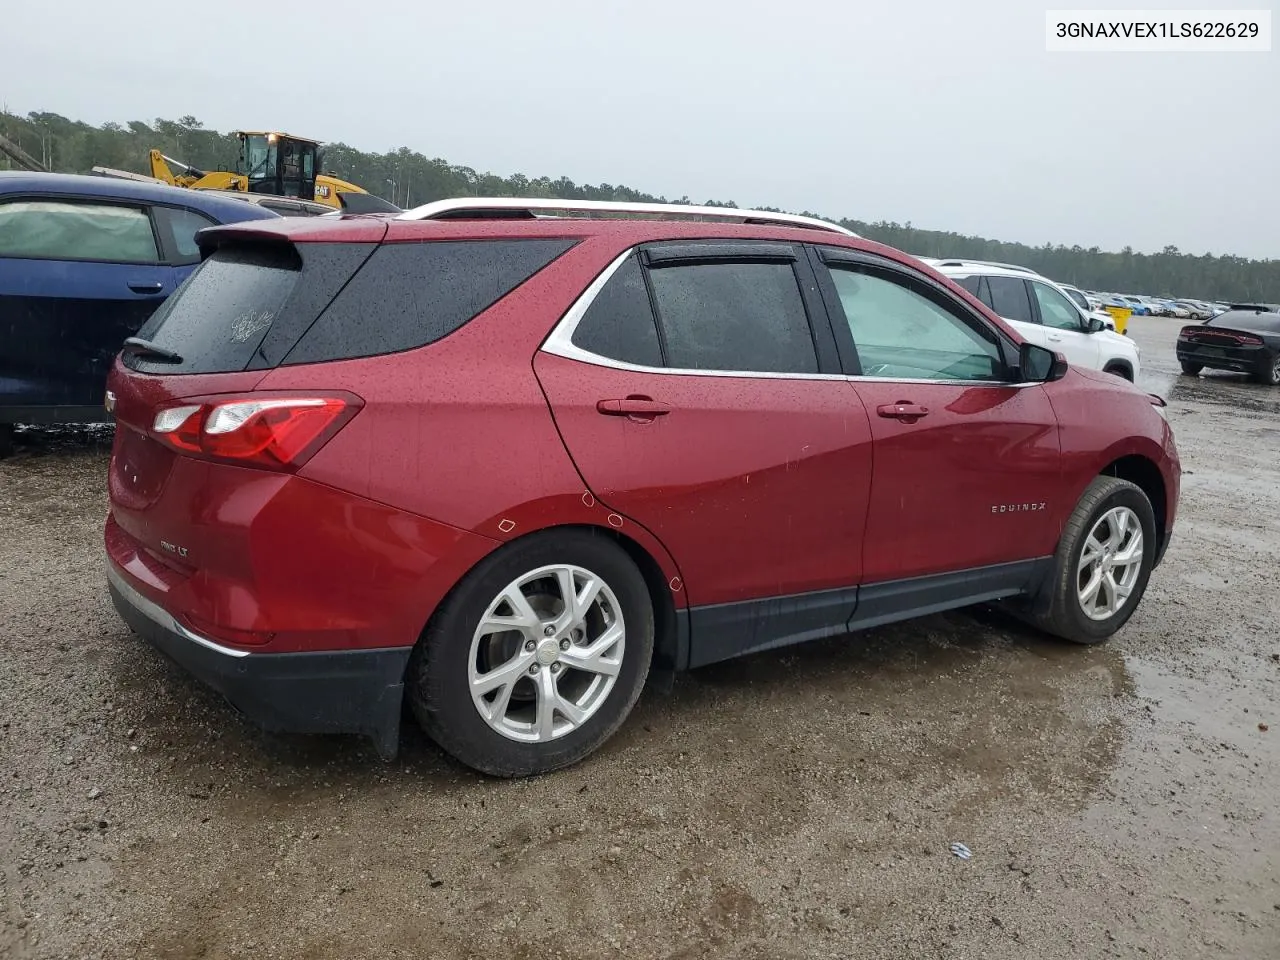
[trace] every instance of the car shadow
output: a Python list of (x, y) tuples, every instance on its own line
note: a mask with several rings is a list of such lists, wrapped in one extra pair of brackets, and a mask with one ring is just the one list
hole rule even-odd
[(1280, 389), (1263, 384), (1253, 382), (1247, 375), (1224, 371), (1206, 371), (1197, 376), (1182, 375), (1175, 378), (1166, 399), (1170, 402), (1201, 403), (1230, 406), (1247, 417), (1255, 420), (1260, 414), (1274, 415), (1280, 412)]
[[(1112, 704), (1130, 688), (1122, 657), (1112, 646), (1084, 647), (1049, 639), (995, 608), (979, 607), (751, 655), (679, 675), (670, 690), (647, 689), (620, 730), (584, 763), (541, 780), (563, 777), (585, 789), (589, 777), (656, 768), (682, 770), (681, 776), (704, 777), (723, 767), (763, 778), (834, 764), (909, 780), (926, 768), (961, 779), (979, 777), (994, 796), (1008, 790), (1010, 777), (1049, 790), (1071, 783), (1070, 797), (1081, 799), (1113, 763), (1119, 742)], [(382, 761), (369, 742), (358, 737), (286, 735), (263, 732), (171, 662), (121, 628), (120, 640), (99, 663), (112, 676), (113, 696), (135, 733), (133, 755), (150, 765), (174, 793), (227, 794), (244, 813), (391, 784), (448, 794), (483, 792), (499, 782), (457, 764), (421, 732), (406, 708), (397, 759)], [(788, 763), (778, 768), (779, 751)]]

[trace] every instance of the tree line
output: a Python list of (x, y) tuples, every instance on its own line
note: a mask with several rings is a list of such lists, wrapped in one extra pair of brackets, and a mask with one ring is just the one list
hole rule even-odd
[[(1158, 253), (1138, 253), (1127, 247), (1118, 252), (1048, 243), (1039, 247), (884, 221), (869, 222), (842, 217), (836, 221), (863, 236), (920, 256), (976, 258), (1022, 264), (1057, 280), (1087, 289), (1221, 300), (1280, 302), (1280, 260), (1257, 260), (1233, 255), (1187, 254), (1170, 245)], [(239, 149), (234, 135), (206, 129), (196, 117), (92, 125), (43, 111), (21, 116), (0, 111), (0, 132), (54, 171), (86, 173), (97, 165), (148, 174), (148, 151), (153, 148), (200, 169), (234, 169)], [(578, 184), (565, 177), (502, 176), (426, 156), (405, 147), (384, 154), (365, 152), (337, 141), (322, 147), (321, 169), (405, 207), (446, 198), (471, 195), (683, 203), (696, 202), (686, 196), (670, 200), (620, 184)], [(736, 206), (732, 201), (707, 200), (705, 205)], [(0, 169), (6, 169), (10, 161), (0, 154)]]

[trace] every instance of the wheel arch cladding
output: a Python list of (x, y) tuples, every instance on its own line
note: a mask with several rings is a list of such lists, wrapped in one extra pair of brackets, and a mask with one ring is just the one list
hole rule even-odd
[[(1157, 464), (1147, 457), (1140, 454), (1130, 454), (1114, 460), (1103, 469), (1101, 475), (1110, 476), (1131, 482), (1143, 491), (1151, 503), (1156, 522), (1156, 533), (1161, 545), (1167, 536), (1168, 496), (1163, 476)], [(1163, 551), (1158, 547), (1157, 556)]]
[(1132, 382), (1134, 378), (1132, 366), (1126, 361), (1122, 360), (1113, 360), (1107, 364), (1104, 372), (1111, 372), (1124, 378)]
[(672, 587), (659, 561), (638, 541), (615, 529), (589, 524), (562, 524), (542, 527), (499, 543), (464, 572), (440, 600), (424, 622), (417, 641), (420, 645), (430, 624), (448, 599), (475, 569), (498, 553), (533, 538), (561, 532), (584, 532), (614, 543), (631, 559), (641, 574), (653, 605), (655, 638), (650, 672), (668, 676), (683, 667), (687, 660), (687, 630), (682, 628), (684, 617), (675, 604)]

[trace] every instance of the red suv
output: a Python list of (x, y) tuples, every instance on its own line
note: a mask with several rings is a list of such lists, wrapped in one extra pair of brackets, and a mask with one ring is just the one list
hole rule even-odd
[(621, 725), (649, 676), (964, 605), (1001, 600), (1047, 631), (1084, 644), (1107, 639), (1130, 618), (1169, 542), (1179, 492), (1180, 462), (1159, 400), (1110, 375), (1077, 368), (1021, 338), (977, 299), (918, 260), (818, 220), (749, 211), (604, 204), (631, 217), (603, 217), (590, 204), (446, 201), (399, 216), (266, 221), (202, 231), (203, 265), (124, 348), (109, 378), (107, 403), (117, 417), (105, 538), (112, 598), (128, 625), (259, 723), (274, 730), (364, 733), (394, 756), (405, 694), (426, 732), (465, 765), (506, 777), (552, 770), (586, 757)]

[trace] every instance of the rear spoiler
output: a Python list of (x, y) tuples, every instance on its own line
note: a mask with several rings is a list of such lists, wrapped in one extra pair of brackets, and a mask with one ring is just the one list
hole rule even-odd
[(378, 217), (331, 218), (327, 216), (317, 216), (245, 221), (202, 228), (195, 236), (203, 260), (225, 243), (285, 243), (306, 242), (361, 243), (375, 244), (381, 242), (389, 229), (389, 220)]
[(374, 213), (399, 214), (403, 212), (401, 208), (375, 195), (366, 193), (340, 192), (337, 197), (342, 206), (342, 212), (349, 214), (370, 214)]

